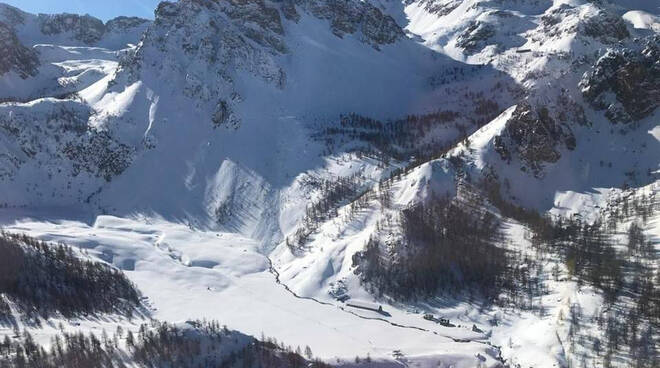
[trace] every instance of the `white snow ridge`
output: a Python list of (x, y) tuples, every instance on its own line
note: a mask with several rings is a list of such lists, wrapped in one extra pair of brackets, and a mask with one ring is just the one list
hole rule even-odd
[(87, 14), (32, 14), (0, 2), (0, 367), (595, 367), (660, 367), (660, 8), (651, 1), (513, 0), (181, 0), (158, 4), (152, 20), (121, 16), (105, 23)]

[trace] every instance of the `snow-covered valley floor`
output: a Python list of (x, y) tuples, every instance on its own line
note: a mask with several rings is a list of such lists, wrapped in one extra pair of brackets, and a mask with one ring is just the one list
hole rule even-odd
[[(269, 270), (268, 258), (258, 252), (258, 243), (235, 234), (195, 231), (186, 226), (153, 219), (125, 219), (100, 215), (93, 224), (75, 221), (44, 221), (24, 219), (5, 225), (5, 231), (26, 233), (46, 241), (62, 241), (81, 248), (90, 255), (120, 267), (142, 292), (151, 308), (151, 317), (167, 321), (180, 322), (192, 319), (216, 319), (230, 327), (258, 337), (262, 335), (274, 337), (291, 345), (310, 346), (315, 355), (330, 362), (336, 362), (337, 358), (351, 362), (357, 356), (392, 360), (395, 351), (400, 351), (404, 356), (418, 360), (426, 356), (448, 363), (453, 361), (460, 366), (470, 366), (478, 360), (474, 355), (478, 353), (492, 364), (497, 353), (485, 343), (484, 336), (468, 329), (443, 327), (422, 319), (420, 314), (413, 314), (387, 309), (392, 315), (388, 321), (412, 327), (399, 327), (379, 319), (378, 313), (346, 311), (335, 305), (322, 304), (312, 300), (297, 298), (276, 282), (275, 276)], [(35, 333), (37, 336), (57, 331), (46, 329)], [(85, 325), (98, 327), (95, 321), (88, 321)]]
[[(147, 217), (123, 218), (101, 215), (90, 223), (85, 220), (54, 220), (46, 215), (3, 209), (1, 215), (3, 229), (8, 232), (23, 233), (51, 242), (64, 242), (80, 249), (83, 253), (121, 268), (143, 293), (145, 305), (149, 311), (147, 317), (176, 323), (196, 319), (213, 319), (255, 337), (271, 336), (292, 346), (310, 346), (316, 356), (330, 363), (353, 362), (356, 356), (367, 357), (397, 366), (439, 366), (473, 367), (482, 363), (486, 366), (497, 365), (499, 351), (491, 345), (500, 347), (503, 357), (510, 362), (523, 362), (538, 367), (549, 366), (565, 360), (565, 353), (562, 341), (566, 330), (563, 319), (572, 303), (580, 303), (583, 313), (596, 313), (601, 297), (591, 289), (566, 280), (554, 281), (547, 277), (546, 285), (549, 291), (543, 297), (544, 313), (521, 312), (490, 307), (480, 311), (478, 305), (462, 302), (451, 303), (451, 297), (434, 305), (383, 306), (389, 316), (352, 308), (331, 299), (320, 301), (297, 297), (278, 282), (268, 257), (263, 254), (259, 242), (236, 234), (198, 230), (182, 224)], [(63, 322), (68, 330), (111, 331), (119, 325), (126, 329), (136, 329), (141, 322), (140, 318), (104, 317)], [(48, 345), (52, 335), (58, 332), (56, 318), (40, 328), (25, 326), (41, 342)], [(457, 327), (445, 327), (422, 318), (428, 308), (450, 319)], [(506, 226), (507, 234), (525, 244), (525, 228), (515, 223)], [(543, 269), (549, 270), (556, 260), (547, 258)], [(472, 331), (473, 323), (484, 333)], [(7, 328), (0, 334), (12, 334), (11, 329)], [(497, 327), (490, 323), (493, 319), (499, 320)]]

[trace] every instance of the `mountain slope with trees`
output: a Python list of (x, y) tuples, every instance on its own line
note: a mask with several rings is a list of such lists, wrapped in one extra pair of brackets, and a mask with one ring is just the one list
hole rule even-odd
[[(155, 316), (169, 322), (208, 316), (232, 322), (253, 335), (265, 330), (295, 343), (320, 335), (329, 343), (313, 346), (327, 364), (369, 354), (384, 364), (479, 366), (657, 366), (658, 316), (658, 169), (660, 164), (658, 11), (639, 2), (563, 0), (280, 1), (183, 0), (159, 4), (153, 22), (123, 17), (104, 23), (86, 15), (32, 15), (8, 6), (0, 7), (6, 49), (15, 57), (5, 58), (0, 84), (0, 99), (0, 210), (3, 226), (49, 240), (69, 240), (119, 269), (148, 296)], [(57, 297), (21, 293), (33, 314), (75, 313)], [(91, 296), (81, 295), (79, 302), (88, 307)], [(41, 245), (32, 252), (45, 258)], [(114, 310), (104, 301), (102, 312)]]

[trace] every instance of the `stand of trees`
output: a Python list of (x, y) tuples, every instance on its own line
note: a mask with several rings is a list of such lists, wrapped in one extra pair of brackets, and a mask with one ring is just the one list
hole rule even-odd
[(377, 240), (373, 238), (368, 241), (365, 251), (355, 254), (353, 261), (361, 274), (362, 280), (380, 292), (397, 299), (407, 299), (417, 297), (430, 296), (442, 291), (457, 292), (467, 290), (492, 299), (499, 295), (509, 265), (506, 250), (495, 245), (496, 241), (500, 239), (499, 222), (496, 217), (488, 212), (475, 213), (461, 204), (444, 197), (436, 197), (424, 203), (419, 204), (402, 211), (401, 220), (405, 244), (396, 245), (397, 257), (383, 257), (384, 246)]
[(97, 313), (117, 313), (131, 316), (139, 304), (139, 294), (136, 288), (120, 271), (102, 263), (82, 259), (74, 254), (72, 249), (64, 244), (52, 245), (24, 235), (9, 234), (2, 232), (0, 236), (0, 323), (10, 323), (13, 319), (6, 298), (28, 318), (40, 316), (46, 318), (53, 314), (60, 314), (66, 318)]
[[(569, 318), (569, 344), (573, 345), (577, 343), (584, 345), (597, 357), (604, 367), (611, 367), (615, 359), (625, 357), (631, 366), (643, 368), (657, 367), (660, 363), (658, 332), (660, 325), (660, 271), (658, 267), (659, 258), (651, 240), (646, 238), (642, 227), (658, 209), (658, 203), (653, 195), (641, 195), (627, 194), (613, 203), (609, 204), (604, 213), (605, 220), (596, 220), (590, 223), (581, 220), (580, 216), (552, 219), (508, 202), (501, 197), (499, 183), (492, 177), (487, 177), (481, 184), (490, 201), (505, 215), (527, 225), (533, 232), (533, 244), (538, 250), (555, 254), (563, 261), (570, 277), (579, 283), (588, 284), (602, 291), (605, 303), (602, 314), (595, 316), (583, 316), (577, 303), (571, 306)], [(603, 333), (603, 339), (579, 334), (581, 327), (590, 318), (595, 319), (599, 328)], [(625, 232), (626, 240), (617, 242), (617, 231), (623, 223), (629, 224)]]
[(295, 350), (278, 344), (275, 340), (263, 338), (259, 340), (222, 327), (215, 321), (189, 321), (183, 327), (153, 320), (150, 324), (142, 324), (137, 333), (125, 331), (120, 327), (110, 336), (104, 330), (100, 337), (92, 333), (87, 334), (62, 332), (52, 338), (51, 348), (47, 349), (37, 344), (28, 332), (24, 332), (20, 338), (12, 340), (7, 337), (0, 344), (0, 368), (31, 367), (49, 368), (54, 367), (81, 368), (108, 367), (189, 368), (205, 367), (250, 368), (264, 367), (273, 368), (300, 368), (304, 367), (317, 368), (325, 368), (330, 366), (313, 359), (311, 348), (306, 347), (305, 351), (306, 359), (299, 347)]
[[(658, 254), (652, 242), (644, 234), (644, 225), (658, 209), (658, 203), (653, 195), (626, 195), (604, 209), (603, 220), (587, 222), (576, 216), (569, 218), (551, 218), (507, 201), (501, 195), (499, 182), (493, 176), (473, 185), (460, 180), (457, 198), (435, 197), (401, 212), (398, 227), (402, 229), (401, 240), (384, 244), (377, 236), (368, 240), (365, 250), (356, 254), (352, 260), (362, 281), (372, 293), (400, 300), (431, 297), (441, 294), (476, 295), (501, 305), (545, 313), (541, 297), (547, 294), (544, 264), (550, 254), (563, 261), (569, 280), (594, 287), (602, 292), (605, 304), (595, 316), (584, 316), (579, 304), (571, 304), (569, 316), (569, 345), (582, 345), (588, 353), (582, 357), (603, 366), (610, 367), (618, 360), (635, 367), (646, 368), (657, 367), (660, 361), (658, 328), (660, 324), (660, 277)], [(526, 225), (532, 232), (532, 249), (524, 253), (495, 245), (501, 242), (499, 217), (492, 214), (485, 202), (492, 204), (505, 217), (514, 219)], [(598, 336), (591, 336), (581, 328), (595, 325), (602, 334)], [(551, 273), (557, 282), (562, 270), (556, 265)], [(379, 224), (378, 228), (388, 228), (388, 223)]]
[(301, 225), (292, 236), (286, 238), (285, 242), (293, 254), (297, 254), (304, 250), (305, 245), (309, 238), (317, 229), (323, 221), (336, 217), (338, 208), (344, 203), (350, 201), (355, 202), (354, 200), (361, 194), (360, 189), (364, 180), (359, 174), (345, 177), (339, 177), (333, 180), (323, 179), (315, 184), (320, 191), (320, 198), (307, 206), (305, 215), (301, 222)]
[(326, 128), (320, 133), (315, 135), (316, 139), (325, 141), (328, 150), (332, 152), (334, 145), (351, 141), (363, 143), (367, 146), (355, 150), (361, 154), (372, 156), (384, 162), (388, 162), (390, 158), (401, 160), (407, 160), (414, 157), (418, 161), (427, 161), (431, 158), (437, 156), (436, 153), (445, 151), (454, 145), (454, 140), (447, 141), (434, 139), (425, 143), (421, 143), (428, 134), (438, 127), (450, 127), (455, 129), (460, 137), (459, 142), (467, 133), (467, 127), (458, 122), (459, 114), (453, 111), (440, 111), (424, 115), (410, 115), (401, 119), (384, 122), (356, 114), (341, 115), (338, 126)]
[[(551, 239), (549, 244), (561, 253), (570, 275), (580, 283), (585, 283), (602, 290), (605, 300), (604, 313), (596, 316), (599, 328), (604, 334), (604, 340), (596, 339), (588, 343), (593, 344), (595, 354), (601, 358), (604, 367), (611, 367), (616, 357), (627, 356), (631, 366), (643, 368), (657, 367), (660, 362), (660, 355), (657, 332), (660, 325), (660, 272), (658, 272), (658, 259), (652, 245), (645, 237), (639, 226), (634, 221), (629, 227), (625, 251), (618, 251), (613, 247), (612, 233), (600, 222), (585, 224), (575, 220), (564, 220), (557, 223), (558, 237)], [(579, 333), (582, 324), (591, 317), (571, 311), (569, 336), (571, 344), (588, 342), (589, 337)]]

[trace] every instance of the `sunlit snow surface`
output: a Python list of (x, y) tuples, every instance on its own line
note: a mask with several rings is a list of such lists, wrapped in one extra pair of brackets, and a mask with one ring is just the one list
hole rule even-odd
[[(394, 350), (400, 350), (408, 359), (435, 362), (440, 361), (460, 367), (473, 367), (476, 361), (474, 354), (481, 353), (491, 365), (497, 363), (490, 355), (495, 351), (481, 341), (484, 337), (465, 328), (444, 328), (423, 320), (420, 314), (412, 314), (386, 307), (393, 315), (389, 320), (425, 328), (429, 331), (394, 326), (380, 320), (360, 318), (356, 314), (372, 318), (383, 317), (376, 313), (341, 310), (340, 305), (323, 305), (311, 300), (298, 299), (275, 281), (275, 276), (269, 272), (269, 260), (258, 252), (258, 243), (235, 234), (195, 231), (183, 225), (147, 218), (125, 219), (101, 215), (91, 224), (75, 221), (41, 221), (24, 219), (5, 227), (6, 231), (26, 233), (47, 241), (63, 241), (86, 250), (90, 254), (121, 268), (146, 296), (154, 318), (180, 322), (194, 318), (216, 319), (232, 328), (258, 337), (263, 333), (292, 345), (309, 345), (317, 356), (333, 361), (335, 357), (351, 360), (357, 355), (391, 360)], [(454, 338), (479, 340), (474, 342), (456, 343)]]
[[(591, 316), (602, 308), (602, 297), (590, 288), (565, 279), (554, 281), (548, 275), (545, 282), (549, 292), (543, 296), (544, 315), (491, 308), (482, 311), (475, 305), (444, 298), (418, 305), (383, 306), (389, 316), (352, 308), (327, 296), (324, 282), (311, 283), (322, 270), (306, 270), (316, 264), (327, 264), (342, 258), (335, 252), (347, 243), (362, 244), (347, 233), (332, 243), (326, 238), (326, 251), (317, 248), (306, 257), (290, 263), (282, 270), (283, 274), (307, 274), (302, 288), (295, 277), (280, 276), (290, 282), (291, 289), (320, 300), (298, 298), (279, 283), (259, 242), (233, 233), (204, 231), (156, 218), (99, 216), (91, 219), (80, 213), (79, 220), (52, 220), (47, 211), (34, 212), (3, 209), (0, 214), (5, 231), (24, 233), (52, 242), (62, 241), (80, 248), (82, 253), (122, 269), (141, 291), (152, 318), (175, 322), (198, 318), (216, 319), (231, 328), (256, 336), (272, 336), (291, 345), (309, 345), (317, 356), (331, 362), (350, 361), (357, 355), (395, 363), (395, 358), (424, 367), (436, 366), (440, 362), (458, 367), (472, 367), (483, 358), (487, 366), (497, 366), (496, 351), (488, 343), (500, 346), (504, 357), (538, 367), (550, 367), (566, 358), (563, 345), (569, 326), (564, 320), (572, 303), (579, 303), (584, 313)], [(140, 317), (130, 320), (111, 316), (104, 318), (82, 319), (66, 324), (68, 330), (113, 330), (117, 324), (127, 328), (138, 328)], [(533, 257), (535, 252), (528, 242), (530, 232), (519, 224), (512, 222), (504, 226), (509, 245)], [(448, 318), (458, 327), (444, 327), (421, 318), (428, 309)], [(57, 332), (54, 320), (45, 329), (33, 330), (39, 341), (49, 344), (49, 336)], [(350, 284), (351, 294), (361, 300), (374, 300), (349, 278), (343, 277)], [(655, 231), (648, 234), (657, 245), (660, 235), (657, 231), (660, 218), (656, 215), (648, 222)], [(548, 258), (543, 266), (548, 274), (552, 266), (561, 263), (558, 259)], [(378, 216), (378, 209), (369, 209), (365, 217)], [(647, 193), (660, 189), (652, 185), (644, 189)], [(471, 331), (473, 323), (485, 333)], [(325, 235), (323, 230), (316, 240), (323, 241)], [(373, 223), (363, 225), (365, 234)], [(581, 206), (588, 201), (570, 201)], [(497, 327), (488, 321), (498, 318)]]

